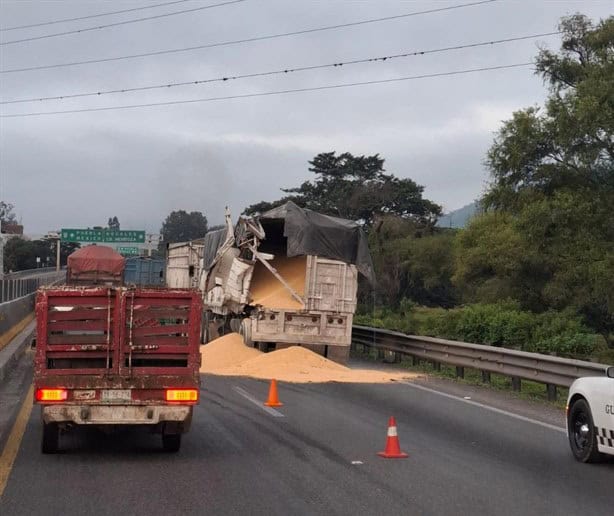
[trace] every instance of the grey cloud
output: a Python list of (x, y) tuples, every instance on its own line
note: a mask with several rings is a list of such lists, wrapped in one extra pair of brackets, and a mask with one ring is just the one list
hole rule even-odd
[[(202, 210), (213, 224), (221, 222), (224, 206), (228, 204), (236, 215), (250, 203), (278, 198), (282, 187), (295, 186), (309, 177), (307, 161), (317, 153), (333, 150), (364, 154), (379, 153), (386, 159), (388, 170), (426, 186), (426, 196), (452, 210), (478, 197), (488, 176), (481, 163), (499, 123), (516, 109), (543, 102), (545, 88), (529, 68), (354, 88), (188, 105), (22, 119), (0, 119), (0, 197), (14, 203), (29, 233), (39, 233), (69, 225), (84, 226), (101, 224), (114, 214), (127, 226), (155, 231), (172, 209)], [(504, 2), (354, 28), (152, 58), (25, 73), (0, 75), (1, 99), (51, 95), (199, 79), (382, 55), (554, 30), (560, 17), (579, 10), (595, 18), (611, 15), (610, 2), (554, 1), (541, 3), (528, 1)], [(71, 61), (228, 40), (432, 8), (432, 2), (355, 1), (249, 1), (230, 7), (29, 44), (0, 47), (0, 68)], [(4, 114), (232, 95), (433, 73), (531, 60), (536, 53), (536, 42), (526, 41), (506, 45), (279, 76), (88, 99), (1, 106)], [(123, 3), (43, 2), (4, 2), (0, 6), (3, 26), (102, 12)], [(22, 36), (51, 32), (48, 27), (10, 34)], [(543, 38), (551, 48), (558, 48), (558, 38)], [(77, 22), (52, 28), (74, 28), (88, 24)]]

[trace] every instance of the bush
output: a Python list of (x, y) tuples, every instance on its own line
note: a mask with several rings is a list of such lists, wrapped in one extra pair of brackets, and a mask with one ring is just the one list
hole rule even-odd
[(444, 338), (472, 343), (506, 347), (533, 352), (557, 354), (563, 356), (588, 357), (599, 348), (596, 336), (589, 331), (575, 313), (550, 311), (542, 314), (537, 314), (521, 310), (516, 303), (507, 301), (494, 304), (476, 304), (448, 310), (417, 307), (405, 300), (402, 303), (403, 313), (396, 313), (386, 309), (375, 310), (372, 315), (355, 316), (355, 323), (415, 334)]
[(533, 337), (535, 341), (539, 341), (546, 340), (553, 337), (563, 335), (570, 335), (588, 333), (588, 329), (584, 325), (580, 317), (572, 312), (568, 311), (558, 312), (552, 310), (539, 314), (537, 324), (533, 332)]
[(595, 358), (597, 362), (604, 364), (610, 365), (614, 365), (614, 349), (609, 349), (605, 348), (607, 349), (602, 349), (598, 350), (595, 354)]
[(525, 349), (532, 352), (555, 354), (561, 356), (572, 357), (574, 358), (579, 357), (583, 358), (593, 353), (595, 346), (595, 336), (587, 333), (579, 333), (575, 334), (570, 334), (554, 336), (549, 338), (531, 342), (527, 345)]

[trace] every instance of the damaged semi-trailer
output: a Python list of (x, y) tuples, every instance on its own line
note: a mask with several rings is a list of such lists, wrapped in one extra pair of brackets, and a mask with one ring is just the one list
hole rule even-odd
[(229, 329), (242, 332), (247, 345), (255, 345), (264, 351), (295, 345), (303, 346), (338, 362), (345, 362), (349, 355), (353, 317), (357, 300), (358, 274), (363, 274), (370, 283), (374, 281), (373, 268), (365, 236), (359, 224), (301, 208), (290, 202), (254, 218), (240, 218), (235, 228), (227, 215), (226, 228), (206, 235), (202, 242), (202, 256), (199, 274), (207, 317), (206, 334), (208, 340)]

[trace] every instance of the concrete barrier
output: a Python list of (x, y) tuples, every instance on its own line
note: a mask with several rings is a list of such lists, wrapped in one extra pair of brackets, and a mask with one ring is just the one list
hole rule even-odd
[(0, 336), (4, 335), (27, 316), (33, 312), (34, 308), (35, 294), (33, 293), (14, 300), (0, 304)]
[(0, 349), (0, 386), (5, 378), (14, 367), (30, 344), (31, 340), (35, 333), (36, 325), (35, 321), (33, 320), (18, 334), (11, 340), (9, 344), (2, 349)]
[(2, 382), (13, 366), (19, 359), (30, 342), (35, 330), (35, 324), (33, 320), (20, 331), (22, 324), (29, 315), (33, 314), (34, 308), (35, 294), (33, 293), (11, 301), (0, 304), (0, 382)]

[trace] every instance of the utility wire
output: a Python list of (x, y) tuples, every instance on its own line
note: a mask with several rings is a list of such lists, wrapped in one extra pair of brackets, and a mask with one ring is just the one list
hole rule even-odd
[(125, 88), (73, 94), (34, 98), (17, 99), (5, 101), (0, 101), (0, 105), (67, 99), (94, 96), (161, 89), (167, 89), (173, 87), (189, 86), (217, 82), (276, 75), (327, 68), (335, 68), (349, 65), (388, 61), (395, 59), (431, 54), (498, 44), (560, 34), (560, 31), (529, 35), (475, 43), (466, 44), (426, 50), (389, 55), (316, 65), (287, 68), (270, 71), (197, 80), (160, 84), (138, 87)]
[(351, 22), (289, 32), (266, 35), (230, 41), (210, 43), (196, 46), (162, 50), (144, 53), (89, 60), (55, 64), (3, 70), (0, 70), (0, 73), (10, 73), (30, 71), (107, 62), (177, 53), (224, 46), (247, 43), (325, 31), (393, 20), (451, 10), (480, 5), (494, 2), (499, 0), (483, 0), (481, 1), (455, 5), (446, 7), (408, 13), (392, 16), (362, 20), (357, 22)]
[(227, 5), (243, 2), (247, 0), (229, 0), (224, 2), (215, 4), (177, 11), (156, 15), (128, 20), (102, 25), (62, 32), (8, 41), (0, 42), (0, 46), (8, 45), (39, 40), (68, 35), (103, 29), (118, 26), (156, 19), (199, 11)]
[(70, 18), (43, 22), (25, 25), (2, 28), (0, 28), (0, 32), (45, 26), (54, 24), (77, 21), (94, 18), (107, 16), (143, 10), (150, 9), (158, 7), (174, 5), (175, 4), (184, 3), (191, 0), (176, 0), (174, 1), (127, 9), (116, 11)]
[(35, 112), (0, 115), (0, 118), (17, 118), (50, 115), (119, 110), (163, 106), (210, 102), (227, 100), (271, 96), (285, 94), (327, 90), (370, 85), (391, 83), (412, 80), (465, 74), (485, 71), (515, 68), (534, 65), (533, 61), (513, 64), (460, 70), (387, 79), (329, 85), (314, 87), (281, 90), (266, 92), (204, 98), (150, 103), (78, 109), (42, 112)]

